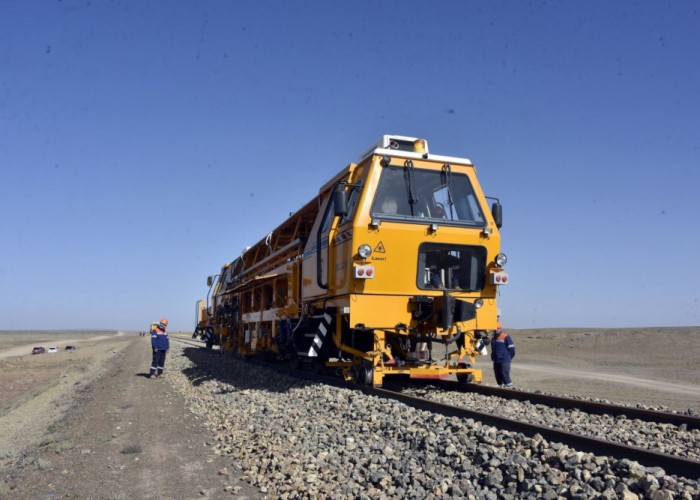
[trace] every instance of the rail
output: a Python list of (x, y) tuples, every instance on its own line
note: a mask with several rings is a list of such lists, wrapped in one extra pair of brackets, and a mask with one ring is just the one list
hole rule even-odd
[(560, 442), (580, 451), (609, 456), (619, 459), (625, 458), (635, 460), (646, 466), (656, 466), (664, 468), (667, 473), (693, 478), (700, 478), (700, 461), (678, 457), (640, 448), (603, 440), (548, 427), (532, 424), (495, 415), (444, 404), (429, 400), (403, 394), (386, 389), (361, 387), (363, 393), (395, 400), (416, 408), (441, 414), (445, 416), (453, 416), (461, 418), (471, 418), (480, 422), (513, 432), (518, 432), (530, 437), (539, 434), (549, 441)]
[[(624, 416), (628, 418), (657, 423), (665, 423), (682, 426), (687, 429), (700, 429), (700, 417), (675, 413), (658, 411), (580, 399), (568, 398), (559, 396), (473, 384), (468, 387), (468, 391), (487, 396), (494, 396), (553, 407), (565, 409), (577, 409), (592, 414), (618, 416)], [(447, 390), (459, 390), (458, 382), (448, 381), (440, 381), (436, 385)]]

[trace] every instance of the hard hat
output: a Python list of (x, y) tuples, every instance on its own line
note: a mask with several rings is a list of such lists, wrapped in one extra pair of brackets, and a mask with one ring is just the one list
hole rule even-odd
[(162, 318), (159, 322), (159, 323), (164, 325), (167, 326), (168, 324), (168, 319), (166, 318)]

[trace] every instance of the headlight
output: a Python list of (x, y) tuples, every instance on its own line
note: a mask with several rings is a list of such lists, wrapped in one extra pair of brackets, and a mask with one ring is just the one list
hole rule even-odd
[(372, 251), (371, 247), (367, 244), (362, 244), (358, 249), (358, 254), (364, 259), (366, 259), (371, 255)]
[(495, 257), (495, 263), (500, 267), (504, 267), (507, 262), (507, 257), (504, 253), (500, 253)]
[(483, 305), (483, 301), (481, 298), (477, 298), (474, 302), (474, 305), (476, 309), (480, 309)]

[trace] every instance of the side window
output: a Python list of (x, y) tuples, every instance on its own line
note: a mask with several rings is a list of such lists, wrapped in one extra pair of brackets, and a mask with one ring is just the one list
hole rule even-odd
[(333, 198), (331, 195), (328, 202), (329, 206), (325, 213), (325, 217), (323, 221), (322, 228), (322, 232), (324, 233), (328, 231), (330, 227), (332, 221), (335, 215), (334, 212), (334, 205)]
[(357, 203), (359, 198), (360, 190), (360, 186), (353, 186), (348, 194), (347, 214), (340, 219), (339, 224), (340, 225), (344, 224), (352, 220)]

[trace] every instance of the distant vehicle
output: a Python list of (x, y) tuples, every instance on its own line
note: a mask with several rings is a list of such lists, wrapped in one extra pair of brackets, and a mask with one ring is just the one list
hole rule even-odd
[(32, 354), (41, 354), (46, 352), (44, 347), (34, 347), (32, 351)]
[(56, 347), (51, 347), (48, 349), (48, 353), (54, 353), (58, 352), (58, 348)]
[(66, 351), (72, 351), (76, 350), (76, 347), (71, 345), (67, 345), (65, 348)]

